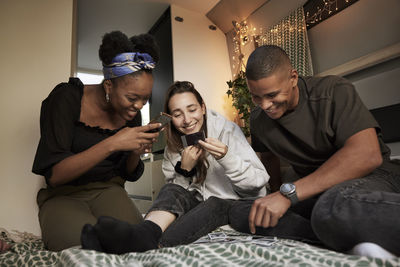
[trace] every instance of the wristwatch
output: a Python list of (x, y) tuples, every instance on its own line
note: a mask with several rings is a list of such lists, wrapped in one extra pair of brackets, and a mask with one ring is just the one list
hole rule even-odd
[(280, 187), (280, 193), (284, 196), (288, 198), (291, 202), (291, 204), (292, 206), (299, 202), (296, 191), (296, 186), (292, 183), (283, 183)]

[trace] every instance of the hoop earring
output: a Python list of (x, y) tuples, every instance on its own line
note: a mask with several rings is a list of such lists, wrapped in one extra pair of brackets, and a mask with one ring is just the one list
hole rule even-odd
[(109, 103), (110, 103), (110, 97), (108, 93), (106, 93), (105, 98), (106, 98), (106, 102)]

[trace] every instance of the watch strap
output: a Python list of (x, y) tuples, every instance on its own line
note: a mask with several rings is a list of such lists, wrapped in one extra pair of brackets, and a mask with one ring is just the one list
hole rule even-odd
[(291, 204), (292, 206), (298, 203), (299, 201), (296, 191), (294, 191), (294, 192), (288, 195), (287, 194), (287, 198), (291, 201)]

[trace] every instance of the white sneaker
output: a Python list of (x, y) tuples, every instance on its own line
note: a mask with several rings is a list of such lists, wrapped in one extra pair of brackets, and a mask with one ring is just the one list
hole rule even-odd
[(393, 254), (382, 247), (374, 243), (367, 242), (363, 242), (358, 244), (351, 249), (348, 253), (354, 255), (364, 256), (371, 257), (386, 259), (389, 259), (396, 258), (396, 255)]

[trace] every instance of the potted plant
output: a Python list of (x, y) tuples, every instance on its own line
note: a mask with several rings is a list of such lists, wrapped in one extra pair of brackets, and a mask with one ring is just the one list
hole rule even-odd
[(248, 137), (250, 136), (250, 114), (251, 110), (254, 106), (252, 101), (251, 96), (248, 90), (245, 74), (246, 72), (240, 71), (235, 79), (232, 82), (231, 80), (227, 82), (229, 89), (226, 93), (227, 93), (228, 97), (231, 96), (233, 101), (232, 104), (237, 110), (240, 118), (242, 122), (240, 126), (245, 136)]

